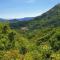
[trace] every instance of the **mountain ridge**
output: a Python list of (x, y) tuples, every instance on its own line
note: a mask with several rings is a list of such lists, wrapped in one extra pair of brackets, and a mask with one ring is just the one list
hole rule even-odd
[(21, 25), (26, 26), (31, 29), (38, 29), (46, 27), (46, 28), (49, 27), (53, 27), (60, 26), (60, 4), (58, 4), (53, 7), (53, 8), (41, 15), (36, 17), (32, 20), (27, 21), (23, 22), (25, 21), (21, 22), (22, 21), (15, 23), (11, 24), (11, 26), (15, 26), (16, 28), (19, 27), (20, 29)]

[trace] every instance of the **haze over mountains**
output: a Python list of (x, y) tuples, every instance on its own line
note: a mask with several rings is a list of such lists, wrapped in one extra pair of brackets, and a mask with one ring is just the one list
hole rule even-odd
[(6, 22), (4, 21), (9, 20), (11, 22), (15, 21), (13, 20), (17, 21), (15, 20), (20, 21), (26, 21), (31, 20), (35, 17), (23, 17), (25, 18), (20, 18), (10, 19), (6, 19), (0, 18), (0, 22)]

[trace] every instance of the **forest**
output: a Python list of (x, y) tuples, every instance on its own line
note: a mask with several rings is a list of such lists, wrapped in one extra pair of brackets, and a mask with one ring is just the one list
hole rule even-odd
[(33, 20), (25, 21), (19, 21), (16, 19), (15, 19), (12, 21), (0, 21), (0, 60), (60, 60), (60, 4), (58, 4), (51, 9), (40, 16), (35, 17)]

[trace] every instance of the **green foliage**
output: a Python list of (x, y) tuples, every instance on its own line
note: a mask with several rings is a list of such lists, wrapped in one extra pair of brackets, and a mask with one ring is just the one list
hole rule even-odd
[(25, 54), (27, 53), (27, 48), (23, 47), (21, 47), (20, 50), (20, 54), (24, 55)]
[(9, 33), (8, 38), (10, 41), (11, 42), (14, 40), (15, 34), (16, 33), (13, 32)]
[[(39, 16), (34, 19), (35, 20), (27, 21), (20, 21), (20, 22), (16, 20), (14, 21), (16, 22), (10, 23), (12, 22), (8, 23), (7, 22), (5, 23), (0, 22), (0, 60), (60, 60), (60, 16), (59, 18), (60, 14), (60, 5), (58, 5), (56, 6), (47, 12), (43, 14), (41, 15), (43, 16)], [(58, 12), (57, 10), (58, 8)]]
[(7, 33), (8, 27), (6, 26), (5, 25), (2, 29), (2, 33)]

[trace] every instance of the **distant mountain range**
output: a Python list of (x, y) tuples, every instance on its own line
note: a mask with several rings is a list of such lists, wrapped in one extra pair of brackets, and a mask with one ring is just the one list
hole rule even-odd
[(23, 17), (25, 18), (21, 18), (11, 19), (6, 19), (0, 18), (0, 22), (4, 22), (8, 21), (12, 23), (14, 22), (21, 21), (26, 21), (33, 20), (35, 18), (33, 17)]
[(5, 22), (6, 20), (7, 19), (0, 18), (0, 22)]
[(35, 18), (33, 17), (26, 17), (22, 18), (16, 20), (22, 21), (25, 21), (32, 20)]

